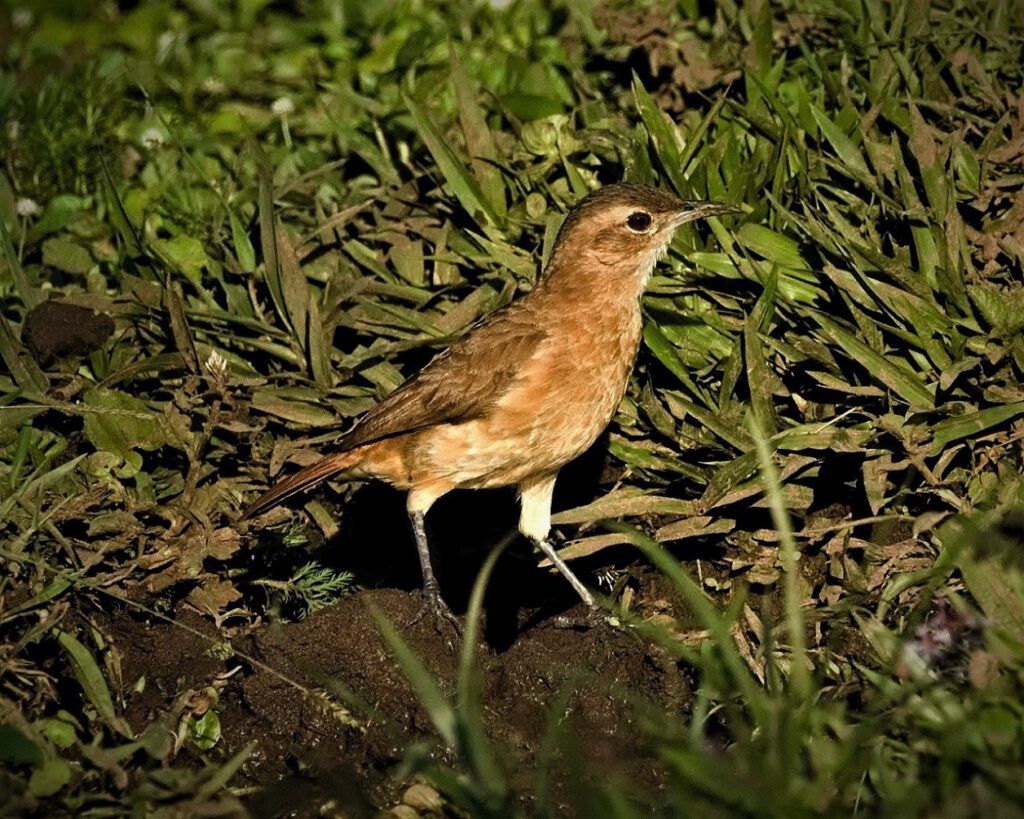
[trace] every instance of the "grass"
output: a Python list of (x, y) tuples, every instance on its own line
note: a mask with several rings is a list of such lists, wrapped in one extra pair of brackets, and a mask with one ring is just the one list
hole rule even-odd
[[(535, 281), (565, 210), (592, 186), (625, 178), (744, 206), (740, 219), (681, 230), (645, 301), (644, 349), (608, 441), (623, 477), (610, 493), (555, 520), (585, 526), (566, 549), (581, 553), (629, 542), (670, 577), (713, 638), (694, 648), (636, 622), (697, 673), (694, 713), (667, 718), (646, 702), (636, 712), (669, 778), (655, 808), (666, 815), (1014, 815), (1022, 802), (1024, 623), (1020, 511), (1024, 503), (1024, 114), (1024, 29), (1015, 2), (844, 2), (622, 4), (515, 4), (323, 3), (143, 4), (129, 11), (71, 3), (59, 12), (26, 5), (4, 35), (0, 95), (0, 243), (0, 561), (0, 718), (8, 804), (43, 810), (211, 810), (236, 804), (228, 783), (242, 756), (202, 766), (175, 763), (156, 725), (136, 737), (125, 724), (104, 638), (71, 615), (144, 582), (159, 611), (182, 599), (218, 623), (243, 629), (277, 606), (320, 607), (350, 583), (302, 557), (304, 534), (281, 533), (283, 553), (254, 578), (238, 571), (241, 541), (227, 521), (282, 462), (331, 437), (455, 335)], [(454, 809), (496, 817), (520, 809), (481, 730), (469, 664), (454, 707), (437, 699), (409, 653), (400, 656), (463, 762), (457, 769), (423, 763)], [(51, 296), (113, 317), (110, 337), (42, 355), (29, 312)], [(582, 815), (632, 816), (652, 808), (620, 781), (595, 781), (582, 770), (570, 795)], [(717, 567), (699, 579), (684, 547), (713, 530)], [(82, 694), (71, 708), (42, 656), (59, 656)], [(337, 531), (328, 511), (314, 499), (306, 506), (324, 537)], [(751, 609), (751, 595), (783, 600), (775, 612)], [(558, 813), (538, 782), (534, 812)]]

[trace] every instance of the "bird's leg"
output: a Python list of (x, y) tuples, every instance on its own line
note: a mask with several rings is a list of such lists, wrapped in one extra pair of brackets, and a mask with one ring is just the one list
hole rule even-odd
[(556, 552), (549, 539), (551, 524), (551, 504), (557, 473), (525, 481), (519, 485), (520, 491), (521, 512), (519, 530), (525, 536), (549, 559), (572, 586), (586, 605), (593, 611), (597, 608), (593, 595), (571, 570), (566, 563)]
[(416, 511), (410, 514), (410, 522), (417, 548), (422, 573), (424, 593), (429, 597), (440, 598), (439, 585), (433, 571), (429, 545), (425, 527), (425, 516), (423, 512)]
[(438, 583), (432, 567), (430, 549), (425, 526), (425, 515), (423, 511), (416, 510), (409, 513), (410, 521), (416, 543), (423, 579), (423, 590), (425, 598), (425, 606), (409, 625), (418, 621), (429, 611), (452, 624), (461, 632), (461, 624), (441, 597)]
[(545, 556), (550, 560), (571, 585), (586, 605), (592, 609), (596, 608), (596, 603), (592, 594), (558, 554), (548, 538), (540, 539), (531, 538), (531, 542), (542, 551)]

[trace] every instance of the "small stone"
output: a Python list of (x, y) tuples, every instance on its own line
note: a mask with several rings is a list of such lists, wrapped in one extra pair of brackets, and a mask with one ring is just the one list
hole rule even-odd
[(416, 809), (408, 805), (403, 804), (394, 807), (382, 814), (382, 819), (419, 819), (419, 814)]
[(436, 790), (424, 783), (415, 783), (408, 788), (403, 795), (402, 802), (406, 805), (423, 812), (441, 812), (443, 808), (443, 800)]

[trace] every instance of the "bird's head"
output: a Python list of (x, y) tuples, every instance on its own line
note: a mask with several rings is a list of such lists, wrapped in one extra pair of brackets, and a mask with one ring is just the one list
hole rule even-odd
[(551, 266), (580, 265), (614, 268), (617, 274), (635, 273), (645, 283), (658, 258), (666, 251), (676, 228), (685, 223), (711, 216), (739, 212), (737, 207), (714, 201), (687, 201), (647, 185), (621, 183), (603, 187), (587, 195), (574, 206), (565, 219), (557, 237), (551, 260)]

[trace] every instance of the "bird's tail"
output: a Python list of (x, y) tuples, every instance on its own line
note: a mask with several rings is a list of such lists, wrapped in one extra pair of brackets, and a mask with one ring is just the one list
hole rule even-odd
[(358, 466), (364, 455), (357, 450), (351, 450), (326, 456), (317, 462), (280, 481), (265, 493), (245, 511), (241, 519), (247, 519), (270, 509), (297, 493), (310, 488), (335, 475), (352, 469)]

